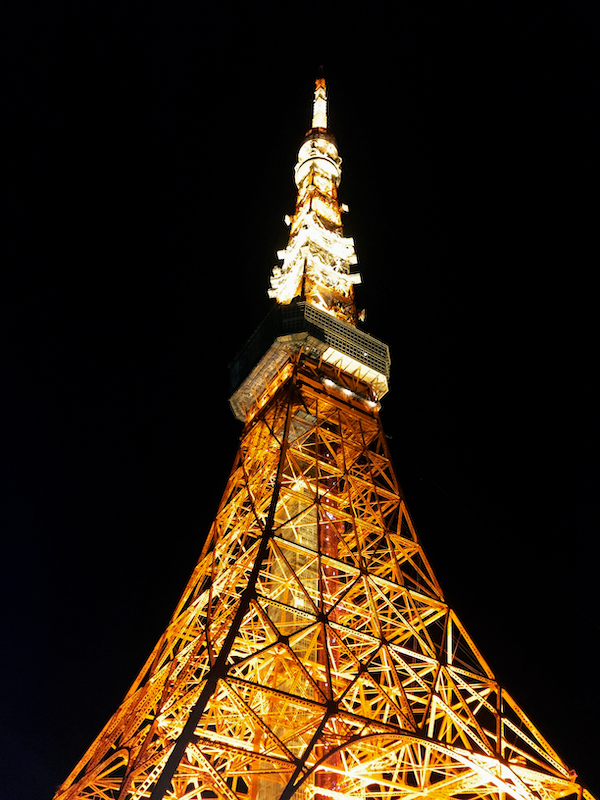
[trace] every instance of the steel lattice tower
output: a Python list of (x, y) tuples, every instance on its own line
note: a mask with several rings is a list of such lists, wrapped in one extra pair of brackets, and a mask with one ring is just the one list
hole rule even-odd
[(274, 269), (269, 293), (278, 303), (234, 363), (232, 409), (245, 425), (237, 455), (217, 514), (198, 563), (167, 628), (122, 703), (54, 797), (58, 800), (208, 799), (231, 800), (414, 800), (427, 797), (437, 800), (541, 800), (578, 795), (594, 800), (498, 681), (454, 611), (449, 608), (416, 533), (395, 476), (379, 416), (379, 401), (389, 386), (388, 346), (357, 328), (353, 286), (361, 277), (349, 270), (356, 261), (352, 239), (343, 238), (338, 190), (341, 163), (334, 137), (328, 132), (325, 81), (317, 80), (312, 125), (301, 146), (295, 171), (298, 197), (287, 249), (279, 254), (282, 265)]

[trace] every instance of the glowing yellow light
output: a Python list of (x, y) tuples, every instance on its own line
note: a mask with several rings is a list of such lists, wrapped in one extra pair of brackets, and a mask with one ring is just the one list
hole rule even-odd
[(313, 111), (312, 128), (327, 128), (327, 103), (325, 83), (324, 79), (318, 79), (316, 83), (316, 87), (313, 106)]

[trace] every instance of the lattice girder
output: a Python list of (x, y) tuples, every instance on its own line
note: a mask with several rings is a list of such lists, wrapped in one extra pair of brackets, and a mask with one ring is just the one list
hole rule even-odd
[[(376, 409), (354, 393), (350, 400), (334, 382), (317, 381), (315, 363), (299, 359), (293, 375), (246, 427), (222, 501), (197, 566), (166, 631), (118, 711), (59, 792), (56, 799), (148, 798), (178, 739), (185, 745), (166, 797), (193, 800), (215, 796), (224, 800), (308, 798), (415, 798), (424, 792), (437, 799), (500, 800), (501, 795), (532, 800), (566, 796), (577, 789), (573, 776), (514, 701), (502, 689), (454, 611), (448, 607), (413, 526), (395, 476)], [(184, 729), (196, 707), (200, 712), (191, 734)]]

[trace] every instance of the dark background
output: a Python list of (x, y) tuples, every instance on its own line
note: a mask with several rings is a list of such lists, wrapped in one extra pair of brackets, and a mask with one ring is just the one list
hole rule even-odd
[(292, 171), (298, 147), (310, 123), (313, 82), (321, 64), (328, 79), (331, 123), (344, 161), (340, 196), (350, 207), (344, 230), (354, 237), (363, 279), (357, 302), (367, 309), (366, 330), (390, 344), (393, 360), (391, 386), (382, 414), (399, 477), (431, 561), (446, 593), (500, 679), (589, 789), (600, 794), (597, 748), (599, 627), (597, 491), (597, 189), (598, 7), (590, 2), (547, 3), (539, 14), (503, 3), (451, 4), (412, 3), (350, 11), (346, 4), (205, 7), (176, 3), (20, 7), (10, 13), (4, 72), (5, 102), (5, 266), (1, 280), (0, 481), (2, 656), (0, 663), (0, 797), (4, 800), (48, 799), (119, 703), (165, 625), (201, 549), (233, 460), (241, 427), (229, 411), (227, 365), (270, 307), (266, 292), (270, 270), (288, 238), (281, 218), (294, 210)]

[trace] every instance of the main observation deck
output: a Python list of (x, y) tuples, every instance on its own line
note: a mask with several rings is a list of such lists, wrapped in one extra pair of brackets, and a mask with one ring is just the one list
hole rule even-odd
[(325, 362), (371, 386), (373, 397), (378, 400), (387, 393), (391, 359), (388, 345), (370, 335), (306, 302), (293, 300), (290, 304), (275, 306), (230, 365), (230, 387), (233, 393), (230, 399), (230, 405), (235, 416), (242, 421), (246, 420), (248, 411), (295, 353), (301, 350), (304, 355)]

